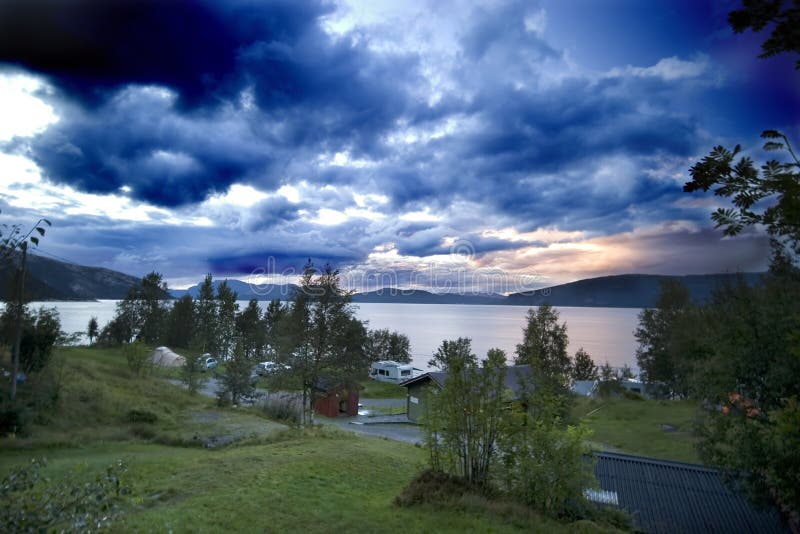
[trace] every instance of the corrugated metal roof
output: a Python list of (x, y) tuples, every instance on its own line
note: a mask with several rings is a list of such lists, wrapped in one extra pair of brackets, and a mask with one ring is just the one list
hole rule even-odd
[[(504, 379), (504, 387), (510, 389), (514, 394), (519, 395), (521, 391), (520, 379), (525, 380), (530, 378), (532, 374), (531, 366), (526, 364), (507, 367)], [(449, 373), (444, 371), (432, 371), (406, 381), (399, 384), (401, 387), (407, 387), (419, 382), (430, 380), (434, 381), (439, 387), (443, 387), (447, 378)], [(482, 368), (477, 370), (481, 372)]]
[(744, 495), (734, 492), (724, 484), (718, 471), (698, 465), (654, 459), (630, 455), (603, 452), (596, 454), (595, 473), (602, 490), (616, 493), (619, 507), (631, 513), (637, 528), (650, 534), (671, 533), (788, 533), (788, 528), (783, 525), (776, 510), (764, 510), (753, 505)]

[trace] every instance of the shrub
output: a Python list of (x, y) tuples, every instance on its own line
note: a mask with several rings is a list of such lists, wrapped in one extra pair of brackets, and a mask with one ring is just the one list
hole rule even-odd
[(558, 420), (538, 419), (528, 419), (527, 415), (520, 411), (518, 424), (514, 424), (514, 430), (503, 434), (499, 447), (503, 454), (503, 467), (501, 475), (506, 490), (521, 501), (538, 511), (552, 517), (584, 517), (589, 505), (583, 495), (585, 489), (596, 485), (590, 463), (585, 460), (589, 451), (584, 442), (589, 432), (582, 426), (561, 426)]
[(439, 504), (452, 502), (469, 493), (478, 493), (482, 490), (475, 484), (469, 483), (466, 479), (431, 469), (424, 471), (414, 478), (395, 499), (395, 504), (404, 507), (422, 504)]
[(110, 526), (118, 509), (121, 498), (130, 492), (123, 484), (120, 477), (127, 469), (122, 461), (118, 461), (93, 477), (90, 481), (78, 480), (69, 477), (53, 482), (42, 475), (42, 469), (46, 464), (46, 459), (33, 459), (26, 467), (15, 470), (0, 482), (0, 525), (9, 532), (72, 531), (95, 531)]
[(262, 402), (260, 407), (263, 413), (268, 417), (274, 420), (285, 422), (291, 425), (299, 425), (301, 421), (302, 415), (300, 408), (296, 400), (290, 396), (267, 396)]
[(137, 376), (146, 376), (152, 368), (152, 358), (149, 350), (142, 342), (135, 342), (123, 345), (122, 351), (125, 356), (129, 369)]
[(23, 434), (29, 421), (29, 414), (27, 409), (23, 406), (19, 404), (13, 405), (5, 400), (0, 405), (0, 437), (13, 434)]
[(155, 423), (158, 419), (157, 414), (146, 410), (132, 409), (127, 412), (126, 416), (129, 422), (134, 423), (146, 423), (150, 424)]

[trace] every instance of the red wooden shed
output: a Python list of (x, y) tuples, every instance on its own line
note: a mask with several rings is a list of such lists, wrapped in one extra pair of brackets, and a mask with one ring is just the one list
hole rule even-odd
[(355, 383), (348, 383), (344, 381), (327, 378), (322, 378), (318, 381), (315, 391), (314, 409), (316, 413), (329, 417), (348, 416), (358, 416), (359, 392), (360, 386)]

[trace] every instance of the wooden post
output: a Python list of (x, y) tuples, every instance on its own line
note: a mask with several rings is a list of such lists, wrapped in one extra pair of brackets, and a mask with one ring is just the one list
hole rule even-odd
[(19, 372), (20, 347), (21, 343), (24, 294), (24, 282), (26, 265), (27, 247), (27, 242), (23, 241), (21, 245), (22, 251), (21, 263), (18, 269), (18, 281), (15, 326), (15, 336), (13, 348), (13, 371), (11, 379), (11, 383), (10, 398), (12, 402), (15, 401), (17, 385), (17, 376)]

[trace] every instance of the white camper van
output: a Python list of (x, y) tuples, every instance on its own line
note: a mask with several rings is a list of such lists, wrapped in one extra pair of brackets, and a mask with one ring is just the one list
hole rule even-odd
[(414, 377), (414, 367), (409, 364), (404, 364), (394, 361), (379, 361), (371, 364), (370, 373), (370, 378), (374, 380), (399, 383)]

